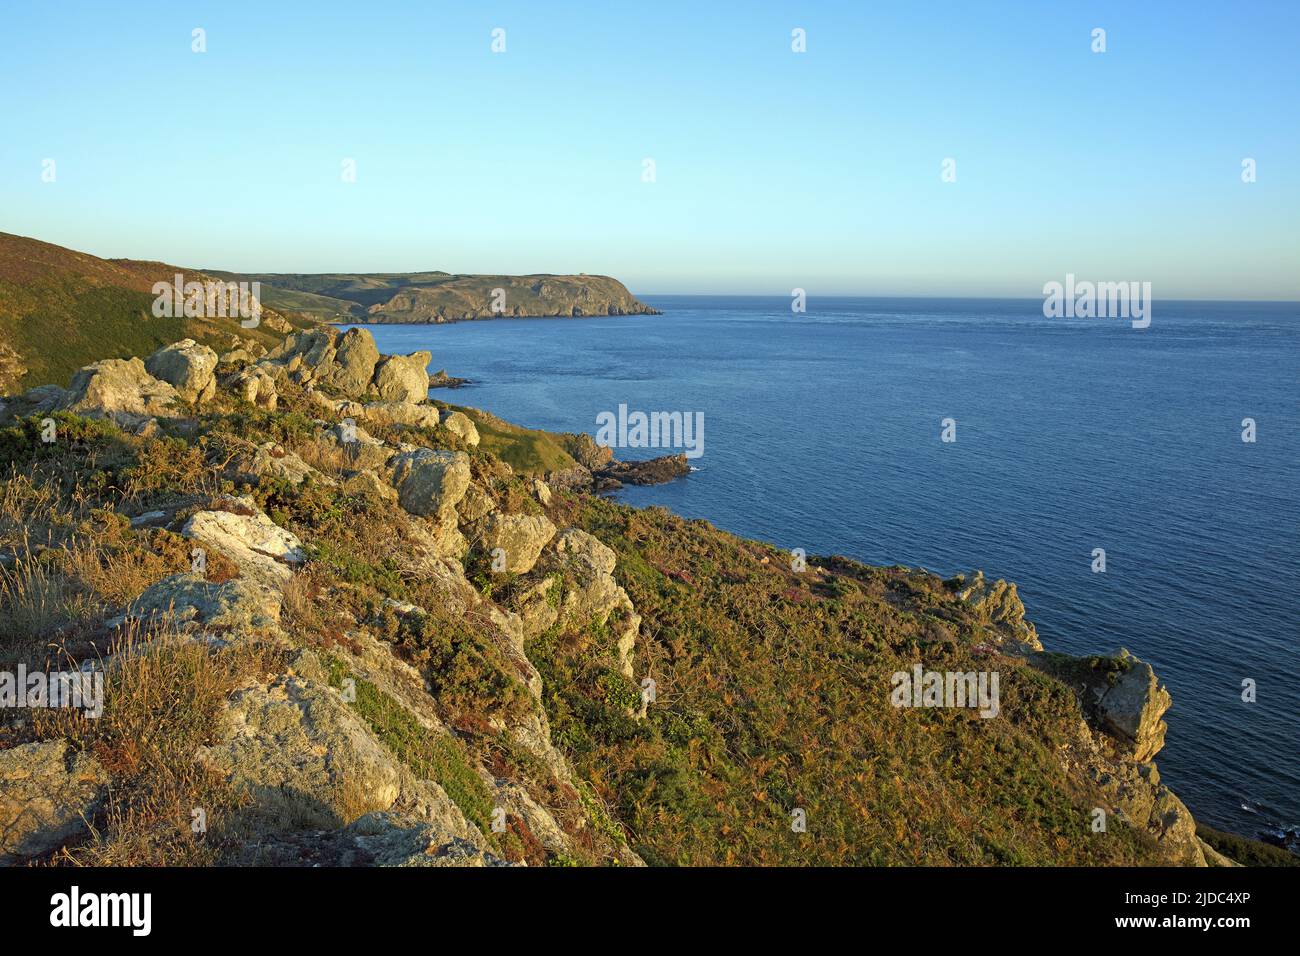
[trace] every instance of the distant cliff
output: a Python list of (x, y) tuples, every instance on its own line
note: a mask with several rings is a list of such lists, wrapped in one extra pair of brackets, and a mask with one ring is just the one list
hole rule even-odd
[(658, 314), (655, 310), (636, 299), (621, 282), (605, 275), (528, 275), (524, 276), (454, 275), (443, 272), (380, 274), (239, 274), (215, 272), (218, 276), (262, 282), (264, 300), (274, 308), (298, 312), (329, 322), (438, 323), (508, 317), (584, 317), (614, 315)]

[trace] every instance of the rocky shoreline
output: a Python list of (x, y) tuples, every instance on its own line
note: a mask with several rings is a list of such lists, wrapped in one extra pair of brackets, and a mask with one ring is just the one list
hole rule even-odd
[[(1044, 651), (1013, 584), (975, 574), (942, 581), (923, 570), (870, 568), (837, 557), (785, 571), (779, 551), (671, 517), (631, 532), (636, 515), (593, 504), (588, 493), (676, 478), (690, 470), (684, 456), (620, 463), (586, 435), (560, 436), (576, 465), (541, 476), (519, 472), (491, 453), (471, 416), (429, 404), (429, 352), (381, 356), (366, 329), (295, 332), (263, 356), (239, 341), (223, 354), (187, 339), (140, 358), (103, 360), (80, 370), (66, 389), (48, 385), (0, 402), (0, 422), (17, 459), (39, 462), (67, 450), (66, 470), (99, 460), (100, 446), (160, 457), (152, 467), (118, 472), (107, 487), (137, 489), (119, 500), (103, 544), (150, 571), (137, 590), (118, 583), (122, 603), (63, 626), (63, 645), (106, 667), (111, 716), (141, 704), (123, 690), (158, 655), (182, 655), (191, 671), (230, 661), (197, 737), (181, 732), (162, 767), (193, 762), (217, 791), (230, 828), (199, 862), (424, 866), (644, 862), (575, 763), (590, 744), (574, 715), (588, 711), (631, 740), (652, 733), (641, 676), (682, 640), (664, 593), (699, 602), (720, 587), (762, 581), (765, 605), (836, 607), (847, 598), (898, 616), (863, 634), (863, 647), (892, 648), (890, 628), (917, 628), (897, 649), (988, 661), (1026, 689), (1038, 678), (1074, 693), (1073, 722), (1043, 746), (1062, 787), (1086, 789), (1100, 817), (1074, 824), (1081, 835), (1098, 819), (1133, 835), (1135, 859), (1178, 865), (1236, 865), (1198, 837), (1192, 814), (1161, 781), (1153, 759), (1163, 745), (1170, 697), (1148, 665), (1127, 652), (1084, 660)], [(0, 863), (104, 860), (141, 836), (111, 837), (132, 788), (162, 784), (123, 776), (115, 743), (90, 728), (18, 720), (0, 741)], [(698, 541), (682, 553), (731, 564), (709, 581), (633, 543), (650, 535)], [(6, 567), (52, 566), (86, 544), (51, 531), (40, 554), (10, 538)], [(682, 745), (715, 732), (656, 715)], [(188, 821), (162, 819), (157, 833), (188, 835)], [(41, 445), (42, 422), (55, 422), (54, 441)], [(730, 614), (754, 614), (735, 592)]]

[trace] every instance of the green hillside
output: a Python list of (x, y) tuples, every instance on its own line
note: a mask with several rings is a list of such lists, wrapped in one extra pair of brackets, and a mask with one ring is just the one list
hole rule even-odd
[(152, 285), (182, 272), (188, 280), (203, 281), (204, 273), (162, 263), (103, 259), (33, 239), (0, 233), (0, 391), (11, 392), (46, 383), (66, 384), (76, 369), (103, 358), (145, 357), (160, 346), (188, 337), (226, 351), (233, 334), (271, 346), (283, 339), (285, 324), (298, 328), (311, 323), (298, 316), (282, 316), (273, 306), (264, 310), (261, 328), (243, 329), (237, 319), (154, 318)]

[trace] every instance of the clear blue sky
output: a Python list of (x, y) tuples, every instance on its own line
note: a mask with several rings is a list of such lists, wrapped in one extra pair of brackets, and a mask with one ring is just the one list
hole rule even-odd
[[(187, 2), (61, 3), (8, 2), (0, 19), (0, 228), (95, 253), (246, 271), (590, 272), (617, 275), (635, 291), (872, 294), (1038, 295), (1049, 278), (1151, 280), (1156, 297), (1300, 298), (1300, 2), (950, 2), (688, 3)], [(208, 53), (191, 53), (192, 28), (206, 28)], [(1092, 28), (1107, 29), (1107, 53), (1090, 52)], [(792, 28), (807, 30), (807, 53), (790, 52)], [(1241, 183), (1242, 158), (1257, 160), (1258, 182)], [(490, 52), (492, 28), (506, 29), (506, 53)], [(941, 182), (941, 161), (957, 160), (957, 182)], [(357, 160), (357, 182), (340, 181), (343, 159)], [(56, 183), (41, 183), (42, 160), (56, 160)], [(645, 157), (656, 160), (657, 183), (641, 182)]]

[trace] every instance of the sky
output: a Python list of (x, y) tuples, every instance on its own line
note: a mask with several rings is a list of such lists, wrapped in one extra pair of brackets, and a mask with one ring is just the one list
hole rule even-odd
[[(0, 229), (100, 255), (251, 272), (401, 271), (603, 273), (622, 279), (635, 293), (722, 293), (1040, 296), (1045, 281), (1151, 281), (1154, 297), (1300, 300), (1300, 2), (856, 2), (638, 3), (243, 2), (5, 3), (0, 21)], [(806, 52), (792, 51), (793, 30), (804, 30)], [(206, 52), (194, 52), (194, 29), (205, 30)], [(1094, 52), (1094, 29), (1105, 29), (1105, 52)], [(1254, 160), (1255, 182), (1242, 182), (1245, 159)], [(492, 51), (496, 29), (504, 30), (504, 52)]]

